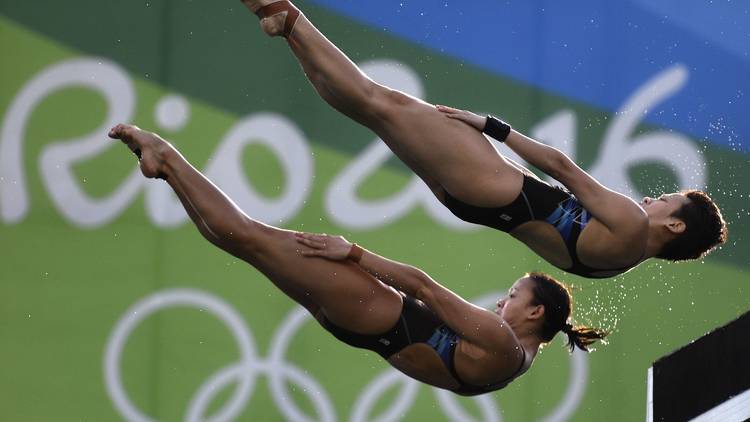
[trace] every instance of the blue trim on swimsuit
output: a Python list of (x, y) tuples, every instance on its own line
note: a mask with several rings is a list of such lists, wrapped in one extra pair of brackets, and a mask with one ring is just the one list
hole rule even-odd
[(437, 327), (432, 335), (426, 342), (428, 344), (434, 349), (449, 370), (453, 367), (452, 350), (455, 347), (459, 340), (459, 336), (452, 330), (445, 325)]
[(524, 367), (526, 356), (523, 349), (523, 357), (521, 360), (521, 364), (516, 372), (510, 377), (497, 383), (482, 385), (474, 385), (468, 384), (461, 380), (455, 368), (455, 353), (460, 336), (446, 325), (440, 325), (435, 330), (426, 343), (432, 347), (439, 356), (444, 364), (451, 374), (461, 385), (453, 391), (458, 394), (465, 395), (473, 395), (482, 394), (503, 388), (520, 374)]
[(574, 197), (570, 197), (560, 202), (555, 210), (547, 217), (545, 221), (552, 225), (560, 234), (566, 244), (571, 244), (575, 239), (577, 242), (577, 235), (581, 233), (587, 224), (591, 217), (590, 215)]
[(376, 335), (365, 335), (352, 332), (335, 325), (324, 316), (320, 321), (322, 326), (341, 341), (352, 346), (372, 350), (387, 359), (411, 344), (420, 343), (428, 344), (438, 355), (446, 368), (460, 385), (451, 391), (461, 395), (473, 395), (482, 394), (500, 389), (504, 387), (522, 372), (525, 360), (525, 353), (518, 370), (510, 377), (497, 383), (482, 385), (473, 385), (463, 382), (456, 371), (455, 364), (455, 352), (461, 337), (445, 324), (422, 302), (413, 297), (402, 293), (404, 300), (400, 318), (391, 329), (386, 332)]
[(515, 200), (508, 205), (497, 207), (480, 207), (469, 204), (455, 198), (445, 191), (445, 205), (454, 215), (465, 221), (490, 227), (509, 233), (524, 223), (531, 221), (543, 221), (553, 226), (560, 235), (572, 261), (570, 267), (562, 269), (571, 273), (591, 278), (607, 278), (630, 269), (639, 263), (641, 258), (629, 266), (608, 269), (591, 267), (581, 262), (576, 251), (578, 238), (588, 223), (593, 217), (571, 193), (563, 188), (553, 186), (525, 173), (522, 188)]

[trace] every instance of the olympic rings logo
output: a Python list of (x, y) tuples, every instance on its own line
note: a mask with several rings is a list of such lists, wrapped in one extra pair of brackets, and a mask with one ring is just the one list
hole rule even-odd
[[(129, 398), (123, 386), (120, 368), (121, 354), (131, 333), (145, 319), (159, 310), (175, 307), (195, 307), (211, 313), (228, 327), (240, 352), (240, 360), (230, 364), (212, 375), (198, 389), (189, 403), (185, 418), (186, 422), (210, 421), (221, 422), (234, 420), (244, 408), (253, 393), (258, 375), (268, 376), (271, 394), (278, 409), (287, 420), (333, 422), (339, 420), (326, 389), (305, 371), (285, 359), (285, 352), (298, 330), (312, 318), (304, 308), (298, 307), (288, 314), (273, 337), (268, 358), (264, 360), (258, 356), (252, 332), (237, 311), (221, 299), (204, 291), (193, 289), (167, 289), (152, 294), (134, 304), (117, 322), (106, 345), (103, 368), (107, 391), (116, 409), (125, 420), (133, 422), (150, 422), (155, 421), (136, 407)], [(386, 422), (400, 420), (415, 400), (418, 390), (422, 384), (389, 367), (369, 383), (354, 403), (348, 420), (358, 422), (373, 420)], [(583, 396), (588, 375), (588, 361), (585, 353), (577, 351), (571, 355), (571, 369), (567, 390), (559, 404), (542, 421), (549, 422), (567, 420), (578, 406)], [(448, 418), (461, 421), (475, 420), (463, 408), (451, 392), (430, 387), (434, 391), (437, 403)], [(502, 422), (501, 410), (489, 394), (473, 398), (481, 412), (483, 421)], [(286, 382), (297, 384), (313, 404), (318, 417), (311, 417), (299, 409), (286, 388)], [(378, 416), (369, 415), (382, 393), (399, 384), (400, 391), (391, 407)], [(213, 415), (204, 415), (216, 394), (231, 383), (236, 383), (237, 387), (224, 406)], [(480, 306), (490, 307), (501, 293), (493, 292), (474, 301)]]

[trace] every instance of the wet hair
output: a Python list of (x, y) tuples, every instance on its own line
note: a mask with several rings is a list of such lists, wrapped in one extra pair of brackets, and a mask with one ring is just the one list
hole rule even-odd
[(718, 246), (726, 242), (728, 234), (727, 226), (718, 207), (705, 192), (695, 190), (682, 191), (681, 193), (690, 200), (670, 216), (681, 219), (685, 224), (685, 230), (680, 234), (665, 244), (657, 256), (659, 258), (675, 261), (679, 261), (702, 258)]
[(589, 351), (589, 346), (597, 340), (604, 340), (609, 333), (600, 329), (583, 326), (573, 326), (569, 321), (573, 305), (570, 290), (565, 284), (544, 273), (538, 272), (532, 272), (525, 275), (533, 281), (533, 297), (532, 301), (534, 305), (543, 305), (545, 310), (541, 334), (541, 338), (545, 343), (551, 341), (558, 332), (562, 331), (568, 338), (567, 346), (572, 354), (576, 346), (583, 351)]

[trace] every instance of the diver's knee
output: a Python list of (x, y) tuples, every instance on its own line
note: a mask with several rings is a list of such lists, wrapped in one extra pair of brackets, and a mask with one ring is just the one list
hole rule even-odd
[(281, 239), (276, 239), (279, 235), (280, 230), (248, 218), (240, 224), (227, 236), (233, 247), (239, 251), (245, 256), (258, 258), (269, 254), (273, 247)]
[(380, 120), (387, 120), (392, 118), (396, 114), (400, 112), (402, 108), (416, 102), (416, 99), (400, 91), (381, 86), (379, 86), (373, 94), (372, 105), (372, 109), (374, 116)]

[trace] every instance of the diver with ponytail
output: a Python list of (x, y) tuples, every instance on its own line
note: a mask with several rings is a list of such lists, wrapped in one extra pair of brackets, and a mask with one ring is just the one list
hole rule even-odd
[(546, 274), (538, 272), (533, 272), (526, 275), (533, 283), (532, 290), (533, 294), (532, 305), (544, 306), (544, 319), (541, 329), (540, 337), (544, 343), (551, 341), (558, 332), (562, 332), (567, 336), (568, 346), (571, 352), (577, 347), (584, 351), (589, 351), (589, 346), (598, 340), (604, 340), (609, 333), (600, 329), (583, 326), (574, 326), (569, 322), (572, 311), (572, 296), (567, 286)]

